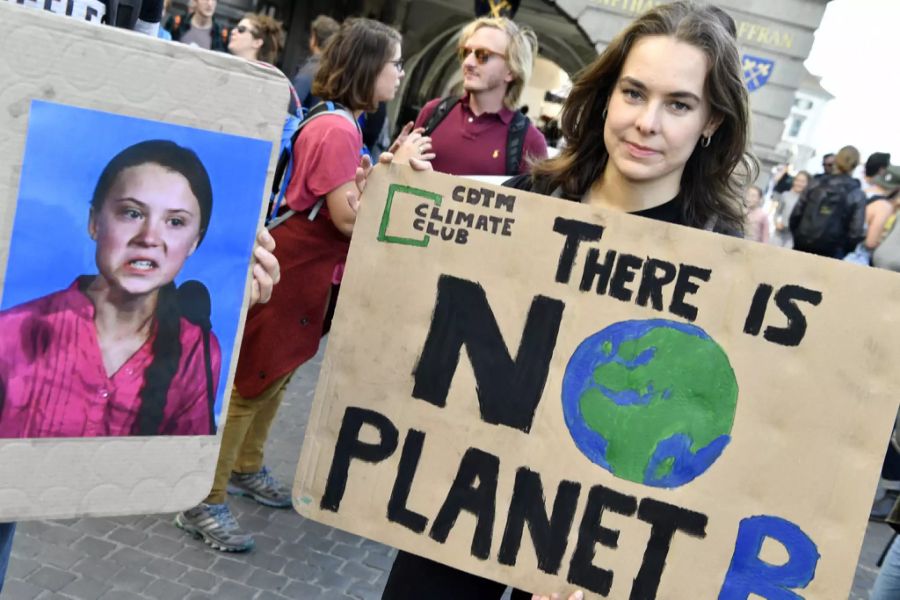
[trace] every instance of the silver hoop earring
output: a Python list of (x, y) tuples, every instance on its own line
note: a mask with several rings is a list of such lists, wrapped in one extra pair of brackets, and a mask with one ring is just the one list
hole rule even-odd
[(605, 121), (607, 117), (608, 109), (608, 107), (605, 107), (602, 112), (602, 119)]
[(703, 148), (707, 148), (710, 146), (711, 140), (711, 136), (701, 136), (701, 145)]

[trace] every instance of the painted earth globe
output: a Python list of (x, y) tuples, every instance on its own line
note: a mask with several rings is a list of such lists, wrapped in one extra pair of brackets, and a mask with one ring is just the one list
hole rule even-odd
[(729, 442), (736, 408), (738, 389), (734, 373), (723, 349), (699, 327), (662, 319), (625, 321), (613, 324), (585, 339), (574, 352), (567, 365), (563, 380), (562, 399), (565, 422), (578, 449), (593, 462), (619, 478), (656, 487), (673, 488), (687, 483), (703, 473), (717, 460)]

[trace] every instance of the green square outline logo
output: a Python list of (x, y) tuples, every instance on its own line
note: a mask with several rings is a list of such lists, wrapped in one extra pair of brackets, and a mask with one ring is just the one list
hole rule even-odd
[(440, 206), (442, 201), (442, 196), (436, 193), (400, 184), (390, 184), (388, 192), (388, 196), (382, 217), (377, 239), (381, 242), (393, 243), (421, 247), (427, 247), (431, 238), (426, 233), (422, 239), (418, 239), (395, 236), (388, 235), (386, 232), (390, 222), (390, 217), (392, 205), (395, 193), (401, 192), (429, 200), (434, 202), (436, 206)]

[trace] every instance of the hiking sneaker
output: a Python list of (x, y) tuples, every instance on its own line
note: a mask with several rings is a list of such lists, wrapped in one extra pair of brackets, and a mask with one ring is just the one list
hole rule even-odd
[(292, 505), (290, 490), (282, 483), (273, 477), (268, 468), (264, 466), (260, 471), (253, 473), (238, 473), (232, 472), (227, 488), (229, 494), (249, 497), (261, 504), (275, 508), (286, 508)]
[(202, 503), (197, 506), (176, 515), (174, 523), (179, 528), (193, 535), (215, 549), (226, 552), (242, 552), (250, 550), (254, 547), (254, 541), (251, 535), (243, 532), (226, 504), (210, 504)]

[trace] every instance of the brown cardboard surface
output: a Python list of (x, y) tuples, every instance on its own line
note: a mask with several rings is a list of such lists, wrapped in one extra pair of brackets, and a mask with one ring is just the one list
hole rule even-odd
[[(330, 337), (294, 487), (295, 507), (304, 516), (530, 591), (573, 590), (571, 567), (590, 487), (599, 485), (642, 502), (654, 500), (706, 515), (705, 536), (674, 534), (655, 597), (677, 599), (718, 598), (734, 553), (740, 525), (765, 514), (794, 524), (811, 539), (819, 555), (812, 581), (797, 593), (806, 598), (847, 598), (875, 485), (897, 406), (894, 366), (900, 358), (900, 342), (891, 335), (899, 321), (900, 276), (715, 234), (437, 174), (415, 173), (403, 166), (378, 167), (369, 179), (355, 231), (335, 322)], [(684, 300), (698, 309), (692, 324), (706, 332), (727, 356), (738, 390), (730, 442), (709, 468), (684, 485), (656, 487), (614, 475), (579, 451), (564, 414), (564, 379), (570, 359), (586, 338), (616, 323), (657, 318), (685, 324), (692, 319), (671, 313), (672, 286), (664, 288), (662, 311), (635, 302), (642, 271), (636, 269), (629, 301), (578, 289), (589, 248), (632, 255), (644, 263), (651, 258), (710, 270), (709, 278)], [(439, 278), (449, 276), (481, 285), (510, 357), (514, 361), (535, 296), (565, 303), (546, 381), (529, 431), (486, 422), (480, 417), (476, 383), (482, 392), (492, 377), (476, 381), (472, 348), (463, 345), (444, 406), (423, 400), (415, 382), (434, 316)], [(548, 513), (563, 479), (582, 486), (560, 566), (555, 573), (541, 572), (527, 527), (513, 567), (498, 561), (517, 472), (523, 466), (540, 475)], [(499, 459), (494, 518), (486, 557), (473, 556), (474, 514), (463, 509), (444, 542), (435, 541), (433, 527), (466, 452), (474, 448)], [(593, 565), (613, 573), (608, 598), (628, 598), (652, 532), (648, 522), (607, 509), (598, 522), (618, 535), (613, 544), (587, 544)], [(385, 434), (370, 423), (348, 437), (358, 450), (368, 445), (369, 458), (350, 460), (345, 489), (336, 508), (323, 500), (348, 408), (376, 412), (397, 428), (396, 449), (379, 453)], [(795, 285), (822, 294), (820, 303), (794, 302), (807, 328), (797, 345), (769, 341), (789, 320), (771, 298), (758, 334), (745, 333), (748, 310), (761, 283), (777, 292)], [(604, 227), (600, 241), (580, 243), (568, 283), (556, 281), (566, 236), (553, 230), (557, 217)], [(412, 429), (425, 434), (406, 498), (394, 489), (403, 449)], [(469, 203), (457, 185), (515, 195), (514, 210)], [(473, 214), (476, 227), (453, 226), (468, 231), (465, 244), (441, 226), (451, 210)], [(393, 489), (402, 509), (422, 515), (413, 529), (387, 517)], [(768, 538), (760, 549), (760, 559), (776, 566), (788, 559), (784, 546)], [(454, 304), (446, 328), (456, 333), (471, 315), (470, 305)], [(478, 217), (512, 219), (504, 236), (502, 223), (494, 232), (477, 229)], [(435, 216), (439, 219), (426, 243), (422, 230)], [(682, 385), (703, 389), (702, 372)], [(486, 368), (501, 378), (503, 359)], [(486, 480), (472, 478), (473, 489)], [(440, 364), (451, 370), (453, 358)]]
[[(267, 178), (270, 182), (289, 93), (284, 76), (278, 72), (223, 54), (204, 51), (124, 31), (0, 2), (0, 82), (0, 227), (0, 287), (4, 283), (32, 101), (39, 100), (273, 142)], [(63, 439), (0, 439), (0, 521), (97, 515), (119, 515), (180, 510), (198, 502), (208, 493), (218, 452), (220, 436), (184, 436)], [(236, 360), (219, 383), (227, 400)], [(237, 357), (244, 317), (240, 317), (231, 357)], [(246, 198), (262, 210), (264, 189), (258, 189), (258, 196)], [(245, 286), (243, 316), (249, 296), (249, 287)], [(260, 212), (253, 212), (259, 224), (262, 220)]]

